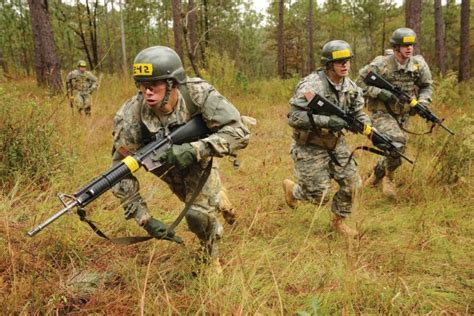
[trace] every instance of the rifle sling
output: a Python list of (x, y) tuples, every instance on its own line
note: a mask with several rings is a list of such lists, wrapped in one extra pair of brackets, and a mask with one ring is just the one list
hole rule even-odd
[(414, 135), (422, 135), (431, 134), (435, 126), (435, 124), (432, 124), (431, 128), (426, 132), (420, 133), (415, 132), (405, 129), (402, 124), (397, 118), (397, 116), (393, 111), (389, 105), (384, 102), (383, 102), (386, 109), (389, 114), (394, 118), (401, 130), (409, 134)]
[[(77, 209), (77, 213), (81, 221), (86, 222), (93, 231), (99, 236), (117, 245), (130, 245), (150, 240), (155, 237), (151, 236), (138, 236), (120, 237), (110, 238), (104, 233), (90, 220), (86, 216), (86, 211), (80, 207)], [(210, 174), (212, 167), (213, 163), (213, 159), (211, 158), (201, 176), (200, 177), (198, 184), (191, 197), (189, 201), (185, 202), (185, 206), (173, 223), (169, 226), (167, 230), (167, 234), (173, 231), (185, 216), (188, 211), (201, 191), (207, 180)]]

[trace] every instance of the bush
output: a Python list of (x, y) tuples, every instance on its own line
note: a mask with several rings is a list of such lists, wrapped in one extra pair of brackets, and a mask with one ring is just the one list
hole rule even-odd
[(63, 154), (56, 145), (59, 141), (59, 136), (48, 116), (45, 105), (30, 101), (21, 101), (16, 92), (14, 86), (8, 91), (0, 88), (0, 129), (0, 182), (5, 186), (11, 185), (21, 178), (34, 182), (42, 184), (50, 180), (51, 176), (61, 163)]

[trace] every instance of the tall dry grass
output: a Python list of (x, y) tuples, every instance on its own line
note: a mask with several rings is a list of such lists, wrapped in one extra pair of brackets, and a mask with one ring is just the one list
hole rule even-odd
[[(333, 233), (329, 227), (329, 206), (303, 205), (295, 210), (288, 209), (282, 199), (281, 180), (294, 177), (289, 153), (291, 129), (286, 125), (287, 103), (296, 80), (259, 82), (240, 87), (241, 81), (227, 78), (218, 86), (243, 113), (257, 118), (258, 124), (252, 131), (251, 144), (238, 156), (242, 167), (235, 171), (227, 159), (220, 160), (222, 178), (240, 218), (234, 226), (227, 225), (220, 252), (225, 273), (218, 275), (202, 267), (193, 259), (199, 244), (183, 222), (177, 230), (187, 243), (184, 247), (161, 241), (153, 241), (129, 247), (119, 247), (99, 238), (75, 216), (65, 216), (33, 238), (26, 237), (26, 231), (59, 209), (58, 192), (73, 192), (110, 166), (111, 131), (114, 112), (135, 90), (132, 82), (104, 76), (95, 95), (91, 119), (77, 116), (60, 97), (51, 98), (28, 80), (0, 84), (1, 97), (22, 119), (21, 126), (30, 126), (28, 113), (34, 105), (44, 113), (52, 130), (31, 146), (49, 142), (48, 151), (39, 153), (54, 163), (39, 166), (48, 169), (47, 177), (39, 181), (27, 167), (3, 179), (6, 184), (0, 194), (0, 303), (4, 314), (98, 313), (103, 314), (322, 314), (472, 314), (474, 266), (472, 172), (472, 134), (469, 130), (473, 111), (472, 84), (459, 86), (449, 77), (437, 85), (434, 108), (458, 134), (453, 138), (437, 128), (432, 135), (411, 138), (407, 155), (417, 159), (414, 167), (404, 164), (398, 176), (401, 199), (395, 203), (387, 201), (378, 190), (364, 188), (359, 194), (350, 223), (362, 232), (360, 239), (349, 241)], [(88, 215), (111, 235), (129, 235), (142, 233), (135, 224), (124, 220), (117, 200), (109, 192), (88, 207)], [(170, 223), (183, 206), (158, 179), (140, 170), (142, 190), (154, 215)], [(358, 158), (360, 174), (365, 176), (378, 157), (361, 152)], [(352, 146), (366, 142), (361, 135), (348, 137)], [(412, 126), (421, 132), (427, 125), (417, 118)], [(30, 131), (22, 130), (24, 136), (31, 140)]]

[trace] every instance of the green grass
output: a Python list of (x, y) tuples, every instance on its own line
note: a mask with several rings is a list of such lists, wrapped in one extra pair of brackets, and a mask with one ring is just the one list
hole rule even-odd
[[(95, 95), (91, 118), (78, 117), (60, 97), (49, 97), (29, 80), (0, 84), (5, 98), (18, 101), (16, 108), (20, 114), (24, 112), (23, 102), (33, 102), (44, 111), (54, 129), (51, 135), (52, 152), (66, 153), (49, 168), (55, 169), (39, 182), (30, 173), (18, 171), (4, 182), (0, 197), (0, 303), (4, 314), (98, 313), (103, 314), (297, 314), (452, 314), (474, 314), (474, 238), (472, 180), (472, 136), (462, 118), (473, 120), (472, 83), (463, 87), (465, 92), (448, 80), (439, 84), (435, 100), (436, 113), (448, 119), (446, 123), (456, 129), (457, 137), (451, 137), (438, 128), (431, 136), (411, 137), (407, 155), (417, 159), (414, 169), (405, 163), (397, 176), (402, 197), (397, 203), (388, 202), (378, 190), (365, 188), (360, 192), (350, 224), (362, 231), (362, 238), (349, 241), (333, 233), (329, 227), (329, 206), (302, 205), (296, 211), (286, 208), (280, 182), (285, 178), (293, 178), (293, 163), (288, 153), (291, 130), (286, 124), (287, 103), (295, 81), (277, 81), (249, 84), (246, 94), (239, 91), (227, 96), (244, 114), (256, 117), (259, 124), (252, 130), (251, 144), (238, 156), (242, 166), (236, 171), (228, 159), (220, 159), (222, 178), (240, 218), (233, 227), (226, 224), (221, 250), (224, 273), (220, 276), (204, 269), (193, 259), (199, 246), (196, 239), (183, 222), (178, 228), (178, 234), (186, 240), (185, 247), (157, 240), (126, 247), (119, 247), (99, 238), (75, 216), (66, 215), (33, 238), (26, 237), (26, 231), (61, 208), (55, 194), (62, 192), (72, 193), (110, 166), (111, 130), (114, 113), (125, 100), (134, 93), (133, 83), (104, 76)], [(124, 221), (120, 204), (109, 192), (88, 207), (88, 214), (104, 230), (112, 235), (143, 234), (135, 223)], [(142, 190), (154, 215), (171, 223), (183, 206), (158, 179), (140, 170)], [(366, 153), (358, 153), (360, 175), (365, 176), (378, 157)], [(439, 176), (454, 164), (459, 177)], [(352, 147), (365, 142), (362, 136), (349, 136)], [(424, 131), (425, 123), (416, 119), (416, 130)]]

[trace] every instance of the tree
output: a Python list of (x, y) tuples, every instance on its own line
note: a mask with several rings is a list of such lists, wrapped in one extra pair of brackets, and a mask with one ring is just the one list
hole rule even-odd
[(470, 59), (469, 55), (470, 25), (470, 0), (462, 0), (461, 5), (461, 21), (460, 44), (460, 55), (459, 66), (458, 79), (460, 82), (466, 80), (470, 78)]
[(442, 5), (441, 0), (434, 0), (435, 24), (435, 57), (436, 63), (440, 72), (443, 77), (446, 73), (446, 62), (445, 64), (446, 53), (445, 42), (444, 22), (442, 10)]
[(417, 36), (416, 40), (417, 44), (415, 47), (415, 54), (419, 54), (420, 52), (422, 40), (421, 27), (421, 22), (422, 0), (406, 0), (405, 5), (405, 23), (407, 27), (413, 29)]
[(313, 5), (314, 7), (314, 2), (313, 0), (309, 0), (308, 11), (308, 73), (311, 72), (314, 68), (315, 64), (314, 57), (314, 29), (313, 22), (314, 10)]
[(48, 9), (48, 4), (47, 0), (28, 0), (30, 10), (34, 45), (35, 47), (35, 62), (36, 76), (38, 85), (49, 87), (54, 93), (58, 93), (62, 91), (62, 83), (60, 71), (60, 65), (58, 57), (57, 58), (53, 34), (49, 18)]
[(278, 0), (278, 28), (277, 32), (278, 54), (278, 74), (280, 78), (284, 78), (285, 76), (285, 67), (284, 44), (284, 0)]
[(183, 32), (181, 16), (181, 0), (172, 0), (173, 23), (174, 43), (175, 50), (180, 57), (184, 64), (184, 61), (183, 57), (184, 57), (182, 44)]
[(198, 44), (197, 33), (197, 25), (196, 8), (194, 5), (194, 0), (188, 0), (188, 11), (185, 17), (185, 22), (183, 25), (183, 30), (189, 59), (191, 63), (193, 69), (195, 73), (198, 77), (201, 77), (198, 66), (197, 67), (198, 59), (197, 49)]

